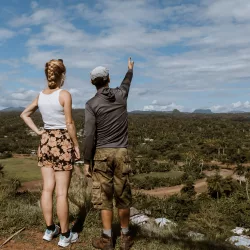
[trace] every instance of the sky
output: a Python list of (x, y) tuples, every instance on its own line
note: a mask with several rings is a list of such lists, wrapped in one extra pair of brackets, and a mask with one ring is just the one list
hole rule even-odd
[(170, 111), (174, 109), (191, 112), (195, 109), (208, 108), (214, 112), (243, 111), (250, 111), (250, 0), (112, 0), (91, 0), (87, 1), (73, 0), (43, 0), (37, 1), (1, 0), (0, 17), (0, 108), (26, 106), (47, 86), (44, 70), (45, 63), (51, 59), (63, 58), (67, 71), (64, 88), (70, 91), (73, 96), (73, 108), (83, 108), (87, 100), (94, 96), (95, 90), (91, 84), (89, 74), (92, 69), (101, 65), (110, 68), (111, 87), (119, 86), (127, 71), (127, 59), (131, 56), (135, 63), (133, 79), (128, 101), (128, 110), (145, 110)]

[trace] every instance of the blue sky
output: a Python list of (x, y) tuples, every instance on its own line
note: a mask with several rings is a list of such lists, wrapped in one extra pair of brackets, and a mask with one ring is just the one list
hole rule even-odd
[(46, 0), (34, 1), (2, 0), (0, 12), (0, 108), (15, 106), (25, 106), (31, 102), (46, 85), (44, 66), (47, 61), (53, 58), (63, 58), (67, 69), (67, 78), (64, 88), (69, 90), (72, 94), (74, 107), (84, 107), (85, 102), (94, 95), (95, 91), (89, 80), (89, 72), (95, 67), (101, 65), (107, 66), (110, 70), (111, 80), (111, 88), (119, 85), (127, 71), (127, 59), (130, 55), (135, 62), (134, 77), (128, 103), (129, 110), (158, 110), (167, 111), (177, 108), (183, 111), (191, 111), (198, 108), (209, 108), (216, 112), (225, 112), (233, 110), (250, 111), (250, 4), (249, 0), (136, 0), (108, 0), (102, 1), (56, 0), (52, 1)]

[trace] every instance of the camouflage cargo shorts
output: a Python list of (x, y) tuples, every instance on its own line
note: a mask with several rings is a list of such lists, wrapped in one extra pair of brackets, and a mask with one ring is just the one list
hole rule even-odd
[(92, 202), (95, 208), (102, 210), (113, 210), (113, 197), (115, 198), (116, 206), (117, 208), (122, 209), (129, 208), (132, 202), (132, 198), (131, 189), (129, 181), (129, 174), (131, 171), (130, 163), (130, 159), (128, 155), (128, 150), (125, 148), (100, 148), (96, 150), (94, 159), (94, 163), (92, 175), (93, 184), (92, 189)]

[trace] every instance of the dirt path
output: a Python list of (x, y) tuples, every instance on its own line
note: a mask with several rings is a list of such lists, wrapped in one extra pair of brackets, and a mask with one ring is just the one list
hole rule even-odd
[[(146, 194), (155, 196), (160, 197), (167, 197), (180, 192), (180, 191), (184, 185), (180, 185), (169, 187), (156, 188), (151, 190), (142, 190), (142, 192)], [(202, 179), (201, 179), (197, 181), (196, 180), (195, 186), (195, 190), (197, 193), (201, 193), (206, 191), (207, 189), (207, 185), (206, 178)]]
[(21, 183), (21, 187), (19, 189), (18, 187), (18, 192), (33, 191), (40, 191), (42, 188), (42, 180), (35, 180), (37, 181), (33, 181), (25, 182)]
[[(175, 194), (179, 193), (184, 185), (180, 185), (169, 187), (156, 188), (151, 190), (141, 190), (142, 193), (154, 196), (161, 197), (168, 197), (174, 194)], [(208, 191), (207, 190), (207, 185), (206, 178), (198, 180), (195, 183), (195, 190), (197, 193), (197, 194)], [(223, 169), (220, 171), (220, 175), (224, 178), (231, 176), (235, 179), (239, 179), (239, 177), (233, 174), (233, 171), (229, 169)], [(216, 171), (204, 171), (204, 174), (207, 176), (211, 176), (216, 174)]]
[[(142, 193), (159, 197), (168, 197), (174, 194), (178, 194), (184, 185), (182, 184), (183, 185), (178, 185), (169, 187), (165, 187), (157, 188), (150, 190), (141, 190)], [(36, 181), (24, 182), (20, 188), (18, 190), (19, 192), (32, 191), (40, 191), (42, 188), (42, 180), (38, 180)], [(207, 191), (207, 185), (206, 178), (198, 180), (195, 183), (195, 191), (199, 194)], [(220, 171), (220, 175), (225, 178), (229, 176), (231, 176), (235, 179), (239, 179), (239, 177), (238, 176), (233, 174), (233, 170), (229, 169), (221, 169)], [(215, 170), (211, 171), (205, 170), (204, 173), (208, 177), (216, 174)]]

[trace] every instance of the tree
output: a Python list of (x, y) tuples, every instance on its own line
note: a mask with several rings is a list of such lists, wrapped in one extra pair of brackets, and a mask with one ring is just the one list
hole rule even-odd
[(185, 184), (181, 190), (181, 194), (187, 194), (190, 198), (195, 196), (196, 194), (194, 183), (195, 182), (191, 179), (193, 178), (188, 178), (185, 183)]
[(212, 176), (207, 179), (208, 186), (208, 190), (209, 194), (213, 197), (216, 197), (217, 199), (217, 200), (222, 196), (223, 192), (224, 191), (222, 187), (223, 181), (223, 180), (222, 176), (218, 174), (218, 172), (217, 171), (216, 175)]
[(249, 189), (248, 191), (250, 176), (250, 168), (248, 167), (245, 174), (246, 185), (246, 189), (247, 199), (249, 200), (250, 199), (249, 196)]
[(170, 154), (169, 153), (168, 157), (176, 166), (178, 162), (179, 161), (181, 160), (181, 155), (180, 154), (176, 152), (175, 154), (175, 152)]
[(242, 179), (241, 179), (245, 174), (246, 170), (244, 166), (243, 165), (238, 163), (234, 171), (234, 173), (238, 175), (239, 176), (240, 186), (242, 182)]

